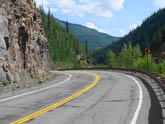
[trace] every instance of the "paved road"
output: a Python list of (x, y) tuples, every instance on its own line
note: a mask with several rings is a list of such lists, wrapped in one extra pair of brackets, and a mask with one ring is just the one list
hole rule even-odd
[[(26, 122), (28, 124), (149, 124), (148, 120), (151, 103), (150, 96), (147, 90), (143, 84), (139, 79), (135, 77), (131, 77), (123, 74), (113, 72), (95, 71), (91, 72), (97, 74), (100, 80), (93, 88), (76, 98), (56, 108), (34, 118)], [(95, 81), (95, 77), (91, 75), (77, 72), (68, 72), (71, 76), (64, 76), (64, 82), (59, 81), (60, 84), (48, 89), (28, 94), (29, 95), (22, 96), (15, 98), (0, 101), (0, 124), (8, 124), (15, 121), (28, 115), (36, 112), (54, 104), (78, 92), (87, 87), (94, 81)], [(53, 82), (58, 82), (57, 80)]]

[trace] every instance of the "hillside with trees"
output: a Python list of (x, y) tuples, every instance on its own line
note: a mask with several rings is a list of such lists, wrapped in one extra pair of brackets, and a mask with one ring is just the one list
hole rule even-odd
[(121, 52), (117, 55), (111, 50), (109, 50), (106, 54), (105, 60), (105, 64), (104, 67), (115, 68), (131, 68), (145, 70), (153, 72), (159, 74), (163, 77), (165, 77), (165, 60), (161, 60), (161, 62), (157, 63), (155, 61), (151, 55), (150, 54), (142, 55), (142, 52), (140, 46), (138, 44), (134, 47), (133, 48), (131, 43), (127, 44), (129, 45), (126, 44), (125, 43), (121, 50)]
[(77, 56), (81, 55), (79, 54), (85, 55), (85, 47), (79, 43), (79, 42), (73, 35), (69, 33), (69, 26), (66, 22), (66, 28), (63, 28), (56, 20), (51, 13), (49, 8), (48, 14), (45, 13), (43, 8), (41, 5), (38, 10), (40, 12), (41, 20), (42, 18), (43, 27), (45, 31), (46, 36), (49, 42), (49, 50), (51, 61), (54, 65), (55, 63), (55, 68), (74, 68), (75, 66), (79, 67), (84, 66), (84, 61), (81, 61)]
[[(69, 23), (70, 34), (71, 32), (82, 44), (86, 44), (84, 43), (88, 42), (89, 49), (96, 50), (107, 46), (108, 45), (109, 45), (114, 42), (120, 39), (120, 37), (116, 37), (108, 35), (109, 34), (99, 32), (94, 29), (91, 29), (87, 27), (81, 25)], [(61, 25), (61, 26), (65, 27), (66, 23), (67, 22), (62, 21), (57, 19), (57, 20)]]
[(144, 55), (144, 52), (145, 48), (150, 48), (153, 55), (154, 56), (159, 56), (159, 58), (161, 54), (165, 48), (161, 48), (160, 50), (160, 46), (165, 46), (165, 45), (162, 44), (165, 44), (165, 9), (162, 9), (157, 12), (156, 12), (151, 16), (144, 21), (141, 25), (134, 30), (129, 33), (129, 34), (122, 38), (117, 42), (113, 43), (105, 48), (102, 49), (96, 52), (94, 55), (96, 61), (94, 62), (99, 63), (105, 63), (105, 54), (110, 50), (112, 50), (114, 53), (119, 55), (124, 45), (125, 44), (129, 45), (127, 44), (131, 43), (134, 48), (138, 43), (140, 47), (143, 55)]

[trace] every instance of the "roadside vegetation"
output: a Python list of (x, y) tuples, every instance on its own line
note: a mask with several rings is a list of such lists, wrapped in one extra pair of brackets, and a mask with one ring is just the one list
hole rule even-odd
[[(132, 47), (131, 43), (128, 45), (124, 44), (123, 48), (122, 48), (120, 53), (118, 55), (116, 54), (111, 50), (108, 51), (106, 55), (105, 64), (106, 62), (106, 67), (115, 68), (131, 68), (145, 70), (153, 72), (158, 74), (162, 76), (163, 77), (165, 77), (165, 60), (160, 61), (162, 62), (156, 63), (155, 61), (151, 55), (143, 55), (142, 57), (142, 52), (140, 47), (141, 46), (137, 45), (134, 47)], [(132, 56), (131, 54), (132, 52)]]
[(3, 86), (7, 86), (11, 83), (7, 80), (3, 80), (2, 83)]

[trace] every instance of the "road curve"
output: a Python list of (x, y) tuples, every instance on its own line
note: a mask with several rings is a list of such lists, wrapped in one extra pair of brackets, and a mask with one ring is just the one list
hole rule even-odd
[[(44, 113), (32, 118), (24, 123), (31, 124), (149, 124), (149, 111), (151, 106), (151, 102), (149, 93), (146, 88), (143, 84), (138, 78), (119, 73), (114, 72), (96, 71), (83, 71), (83, 73), (79, 71), (74, 72), (65, 72), (72, 76), (64, 77), (63, 81), (59, 80), (59, 85), (50, 86), (42, 90), (33, 91), (30, 93), (23, 93), (26, 95), (21, 95), (17, 97), (9, 98), (6, 100), (0, 99), (0, 124), (8, 124), (16, 121), (27, 116), (42, 110), (64, 100), (69, 97), (87, 88), (95, 82), (95, 85), (78, 96), (64, 103), (59, 106), (49, 110)], [(98, 82), (96, 81), (97, 75), (99, 78)], [(17, 122), (12, 124), (18, 124)], [(57, 80), (54, 82), (58, 82)]]

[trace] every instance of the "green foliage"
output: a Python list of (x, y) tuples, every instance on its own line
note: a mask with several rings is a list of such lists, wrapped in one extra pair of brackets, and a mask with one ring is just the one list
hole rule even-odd
[(162, 72), (161, 77), (165, 78), (165, 73), (163, 73)]
[[(160, 74), (161, 74), (162, 77), (165, 77), (165, 60), (161, 62), (158, 64), (157, 65), (151, 55), (146, 55), (142, 57), (142, 53), (140, 49), (140, 46), (138, 45), (132, 48), (132, 46), (131, 44), (127, 45), (125, 43), (119, 55), (119, 57), (116, 61), (114, 52), (110, 50), (107, 52), (105, 62), (106, 62), (106, 66), (104, 65), (105, 67), (109, 66), (107, 67), (116, 68), (114, 67), (123, 68), (133, 68), (137, 69), (146, 70)], [(134, 56), (132, 57), (130, 53), (133, 52), (134, 52)]]
[(141, 57), (137, 59), (138, 60), (134, 62), (134, 68), (145, 70), (146, 70), (154, 72), (159, 72), (159, 65), (155, 63), (152, 57), (153, 56), (148, 55), (148, 56)]
[(40, 13), (44, 29), (49, 42), (49, 49), (51, 61), (61, 68), (62, 66), (63, 65), (59, 64), (60, 62), (64, 63), (69, 63), (68, 66), (65, 64), (67, 69), (67, 67), (74, 67), (73, 65), (77, 58), (76, 56), (83, 51), (84, 48), (83, 47), (75, 37), (66, 30), (66, 28), (63, 28), (56, 20), (51, 13), (50, 8), (47, 15), (45, 13), (42, 6), (37, 10), (40, 12)]
[(127, 45), (125, 44), (121, 51), (120, 55), (119, 56), (119, 63), (120, 61), (119, 66), (122, 66), (124, 68), (131, 68), (132, 66), (132, 58), (130, 54), (131, 54), (132, 49), (132, 45), (131, 44)]
[(92, 68), (106, 68), (108, 66), (104, 64), (96, 64), (92, 66), (94, 67)]
[(49, 75), (54, 74), (48, 70), (46, 70), (45, 73), (47, 75)]
[(69, 22), (67, 20), (66, 25), (66, 29), (69, 34)]
[(134, 63), (134, 67), (137, 69), (142, 69), (143, 70), (147, 69), (146, 59), (142, 58), (138, 58), (136, 62)]
[(70, 69), (75, 67), (73, 66), (75, 66), (73, 62), (67, 62), (57, 61), (55, 64), (55, 68), (58, 69), (66, 69), (64, 68)]
[[(139, 45), (136, 46), (132, 48), (131, 42), (129, 45), (125, 44), (124, 45), (120, 53), (118, 59), (117, 57), (115, 61), (115, 53), (114, 55), (113, 51), (110, 50), (106, 55), (105, 63), (110, 67), (117, 67), (128, 68), (132, 68), (133, 66), (134, 61), (135, 61), (142, 56), (142, 55)], [(134, 57), (131, 56), (131, 52), (135, 53), (134, 54)]]
[(142, 57), (142, 54), (141, 49), (139, 44), (137, 44), (133, 49), (134, 55), (135, 53), (134, 59), (136, 60), (141, 57)]
[(7, 80), (3, 80), (2, 83), (4, 86), (7, 86), (11, 83)]
[(110, 50), (110, 52), (109, 50), (107, 54), (106, 55), (106, 63), (108, 66), (108, 67), (112, 68), (116, 66), (115, 54)]
[(32, 77), (33, 78), (36, 80), (40, 80), (42, 78), (38, 75), (33, 74)]
[(19, 74), (21, 77), (25, 76), (25, 72), (19, 72)]
[(161, 73), (165, 73), (165, 60), (164, 60), (159, 64), (160, 70)]
[(85, 49), (85, 57), (87, 60), (88, 56), (88, 42), (86, 40)]
[(80, 60), (76, 61), (75, 62), (74, 66), (75, 70), (77, 68), (85, 68), (86, 66), (84, 62)]

